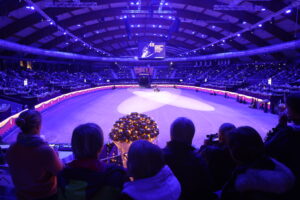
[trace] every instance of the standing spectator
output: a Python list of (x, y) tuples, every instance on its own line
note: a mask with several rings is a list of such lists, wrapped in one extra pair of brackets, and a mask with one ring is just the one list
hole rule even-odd
[(237, 165), (237, 167), (228, 181), (223, 188), (221, 196), (221, 200), (274, 200), (285, 199), (286, 194), (293, 186), (295, 177), (292, 172), (284, 165), (276, 160), (266, 156), (264, 146), (262, 139), (255, 129), (246, 126), (244, 127), (240, 127), (232, 131), (229, 136), (229, 147), (231, 154)]
[(92, 123), (88, 123), (79, 126), (74, 129), (72, 136), (72, 150), (75, 157), (75, 160), (68, 164), (66, 168), (59, 174), (59, 181), (60, 195), (61, 199), (71, 200), (78, 199), (85, 200), (93, 199), (114, 200), (120, 198), (122, 187), (127, 178), (126, 174), (123, 168), (112, 165), (108, 165), (100, 161), (98, 158), (103, 146), (103, 133), (101, 128), (96, 124)]
[(200, 152), (200, 155), (203, 157), (207, 164), (212, 176), (213, 180), (213, 190), (216, 191), (221, 190), (223, 186), (230, 177), (236, 165), (230, 154), (228, 146), (228, 136), (231, 131), (235, 129), (234, 125), (230, 123), (225, 123), (220, 126), (218, 133), (218, 142), (215, 144), (210, 145), (206, 145)]
[(18, 135), (16, 143), (12, 144), (8, 150), (7, 155), (7, 160), (12, 179), (15, 186), (18, 199), (26, 200), (45, 199), (53, 200), (57, 198), (57, 174), (63, 167), (61, 162), (58, 157), (56, 152), (51, 148), (48, 145), (40, 136), (41, 122), (41, 115), (38, 111), (32, 110), (27, 110), (20, 114), (16, 121), (17, 126), (23, 131)]
[[(273, 130), (275, 130), (273, 134), (267, 138), (267, 140), (265, 143), (267, 154), (274, 158), (283, 163), (287, 166), (292, 170), (296, 177), (296, 183), (294, 188), (290, 195), (297, 198), (295, 199), (300, 199), (300, 193), (299, 195), (300, 185), (300, 161), (299, 157), (300, 153), (300, 94), (294, 94), (287, 97), (286, 103), (287, 109), (287, 115), (281, 115), (278, 126)], [(292, 122), (287, 124), (288, 118)]]
[(167, 164), (171, 169), (181, 184), (182, 189), (182, 193), (180, 199), (188, 199), (186, 200), (200, 199), (204, 200), (209, 199), (214, 199), (214, 195), (212, 191), (211, 183), (212, 181), (209, 174), (209, 171), (206, 164), (202, 158), (195, 152), (195, 148), (192, 147), (192, 142), (195, 132), (195, 128), (193, 122), (189, 119), (182, 117), (177, 119), (172, 123), (171, 128), (171, 140), (163, 150), (165, 159)]
[(123, 199), (146, 200), (178, 200), (181, 191), (180, 184), (169, 167), (165, 164), (162, 151), (159, 147), (147, 141), (143, 140), (140, 140), (133, 142), (129, 149), (128, 156), (127, 167), (128, 165), (128, 173), (134, 180), (125, 184), (123, 192), (125, 194)]

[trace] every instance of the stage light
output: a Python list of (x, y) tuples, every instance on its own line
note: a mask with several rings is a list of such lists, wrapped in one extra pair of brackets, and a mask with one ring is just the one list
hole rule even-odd
[(289, 9), (285, 11), (286, 14), (290, 14), (292, 11), (293, 10)]
[(164, 4), (167, 6), (170, 4), (167, 2)]
[(64, 32), (63, 35), (66, 35), (68, 33)]
[(81, 24), (77, 24), (78, 27), (81, 27)]
[(260, 27), (262, 27), (262, 24), (257, 25)]
[(134, 2), (130, 2), (130, 5), (134, 5)]
[(215, 29), (217, 27), (214, 25), (212, 25), (212, 29)]
[(172, 19), (172, 16), (167, 17), (170, 19)]
[(238, 37), (242, 36), (240, 35), (242, 34), (237, 34)]
[(159, 25), (159, 28), (162, 28), (162, 25)]
[(266, 8), (262, 8), (261, 11), (266, 11)]
[(244, 24), (244, 25), (248, 23), (245, 21), (244, 20), (242, 24)]
[(160, 18), (163, 18), (163, 15), (160, 15)]

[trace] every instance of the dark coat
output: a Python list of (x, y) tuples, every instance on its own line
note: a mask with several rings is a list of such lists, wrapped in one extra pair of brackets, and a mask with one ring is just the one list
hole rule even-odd
[(195, 149), (191, 146), (181, 143), (172, 141), (167, 143), (167, 146), (163, 149), (165, 160), (179, 181), (180, 182), (182, 191), (180, 199), (184, 199), (189, 200), (197, 199), (205, 200), (211, 199), (215, 199), (215, 196), (212, 191), (211, 184), (211, 180), (209, 172), (206, 164), (200, 156), (195, 153)]
[(230, 177), (236, 166), (236, 165), (230, 154), (229, 149), (224, 145), (220, 144), (218, 145), (211, 145), (207, 146), (204, 148), (199, 152), (202, 157), (203, 157), (207, 164), (211, 174), (213, 182), (213, 190), (216, 191), (221, 190), (224, 185), (228, 180)]
[(115, 200), (120, 198), (122, 189), (124, 182), (128, 180), (125, 172), (123, 168), (112, 165), (107, 165), (97, 160), (85, 160), (77, 161), (75, 160), (70, 164), (59, 174), (58, 179), (59, 193), (60, 199), (72, 200), (81, 199), (102, 199), (106, 200), (111, 199)]
[(271, 138), (268, 139), (265, 143), (266, 150), (268, 155), (274, 158), (283, 163), (292, 170), (296, 177), (296, 181), (294, 189), (291, 192), (291, 196), (297, 196), (297, 199), (300, 199), (300, 193), (299, 195), (300, 187), (300, 151), (300, 130), (292, 127), (288, 127), (277, 130)]
[(236, 169), (229, 180), (225, 185), (222, 191), (221, 200), (278, 200), (287, 199), (286, 196), (287, 192), (292, 188), (295, 180), (295, 178), (291, 170), (281, 163), (273, 159), (265, 157), (251, 164), (240, 166)]

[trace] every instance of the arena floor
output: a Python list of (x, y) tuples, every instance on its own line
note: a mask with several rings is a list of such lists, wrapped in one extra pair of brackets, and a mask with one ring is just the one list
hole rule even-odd
[[(195, 147), (199, 147), (203, 142), (207, 134), (216, 133), (220, 125), (225, 122), (231, 122), (238, 126), (247, 125), (254, 127), (264, 137), (269, 130), (277, 124), (277, 115), (263, 113), (261, 110), (251, 109), (246, 105), (238, 103), (233, 99), (226, 99), (220, 96), (214, 96), (204, 93), (186, 90), (170, 88), (168, 89), (163, 89), (159, 92), (155, 92), (151, 89), (126, 89), (104, 90), (76, 97), (62, 102), (46, 110), (42, 113), (43, 117), (42, 133), (49, 143), (70, 143), (72, 131), (76, 126), (83, 123), (92, 122), (99, 124), (103, 129), (105, 137), (105, 141), (109, 141), (108, 135), (115, 121), (125, 114), (132, 112), (141, 112), (146, 114), (156, 121), (159, 127), (160, 133), (158, 137), (158, 145), (164, 147), (169, 138), (169, 131), (172, 121), (179, 117), (183, 116), (192, 119), (196, 127), (196, 132), (194, 142)], [(2, 140), (9, 143), (14, 141), (19, 130), (15, 129)]]

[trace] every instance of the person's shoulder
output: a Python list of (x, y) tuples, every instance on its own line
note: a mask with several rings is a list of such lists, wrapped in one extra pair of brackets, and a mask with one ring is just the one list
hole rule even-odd
[(104, 172), (108, 174), (119, 173), (126, 173), (124, 168), (121, 166), (120, 166), (113, 164), (105, 164), (105, 168)]

